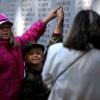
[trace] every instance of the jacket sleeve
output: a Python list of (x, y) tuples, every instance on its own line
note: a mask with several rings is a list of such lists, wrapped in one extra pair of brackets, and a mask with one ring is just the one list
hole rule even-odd
[(46, 26), (41, 20), (39, 20), (33, 24), (23, 35), (18, 37), (17, 35), (16, 40), (20, 45), (24, 46), (25, 43), (29, 41), (37, 41), (43, 34), (45, 32)]
[(22, 94), (21, 95), (21, 100), (30, 100), (30, 99), (32, 95), (32, 84), (31, 86), (30, 82), (24, 81)]
[(49, 39), (48, 47), (56, 43), (62, 42), (63, 41), (63, 37), (62, 33), (53, 33), (51, 36), (50, 41)]

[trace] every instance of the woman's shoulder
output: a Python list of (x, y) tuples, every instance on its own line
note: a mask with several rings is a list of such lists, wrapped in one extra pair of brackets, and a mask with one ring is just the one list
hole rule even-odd
[(61, 43), (57, 43), (52, 45), (47, 49), (52, 52), (52, 51), (55, 52), (59, 51), (62, 47), (63, 49), (63, 44)]

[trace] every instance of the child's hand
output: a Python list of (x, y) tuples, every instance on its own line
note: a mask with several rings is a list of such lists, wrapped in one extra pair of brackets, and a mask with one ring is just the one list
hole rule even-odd
[[(55, 28), (53, 34), (58, 35), (60, 35), (60, 37), (62, 32), (63, 34), (63, 26), (64, 14), (63, 7), (60, 7), (57, 11), (57, 20)], [(61, 39), (61, 41), (62, 41), (62, 40)]]
[(57, 10), (57, 22), (60, 23), (63, 21), (64, 17), (64, 12), (63, 7), (59, 7), (61, 8)]

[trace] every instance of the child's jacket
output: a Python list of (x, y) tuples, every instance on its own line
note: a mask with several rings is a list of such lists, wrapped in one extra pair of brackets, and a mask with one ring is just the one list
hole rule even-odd
[(26, 75), (24, 81), (23, 90), (22, 95), (22, 99), (20, 100), (47, 100), (48, 96), (50, 92), (46, 85), (43, 83), (41, 75), (41, 71), (38, 71), (34, 69), (34, 71), (32, 73), (34, 77), (34, 79), (32, 80), (30, 80), (28, 71), (27, 73), (26, 71)]

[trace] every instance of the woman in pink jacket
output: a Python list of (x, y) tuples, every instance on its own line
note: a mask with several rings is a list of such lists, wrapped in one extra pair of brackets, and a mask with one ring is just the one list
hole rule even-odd
[(11, 29), (13, 25), (14, 24), (10, 21), (9, 20), (5, 14), (1, 13), (0, 14), (0, 100), (19, 100), (21, 90), (22, 82), (23, 84), (24, 68), (22, 55), (22, 51), (21, 49), (25, 44), (26, 42), (31, 41), (37, 41), (40, 37), (45, 31), (46, 26), (48, 22), (55, 18), (57, 15), (57, 13), (56, 13), (59, 8), (58, 9), (52, 10), (44, 20), (39, 20), (30, 27), (22, 36), (18, 37), (14, 37), (11, 31)]

